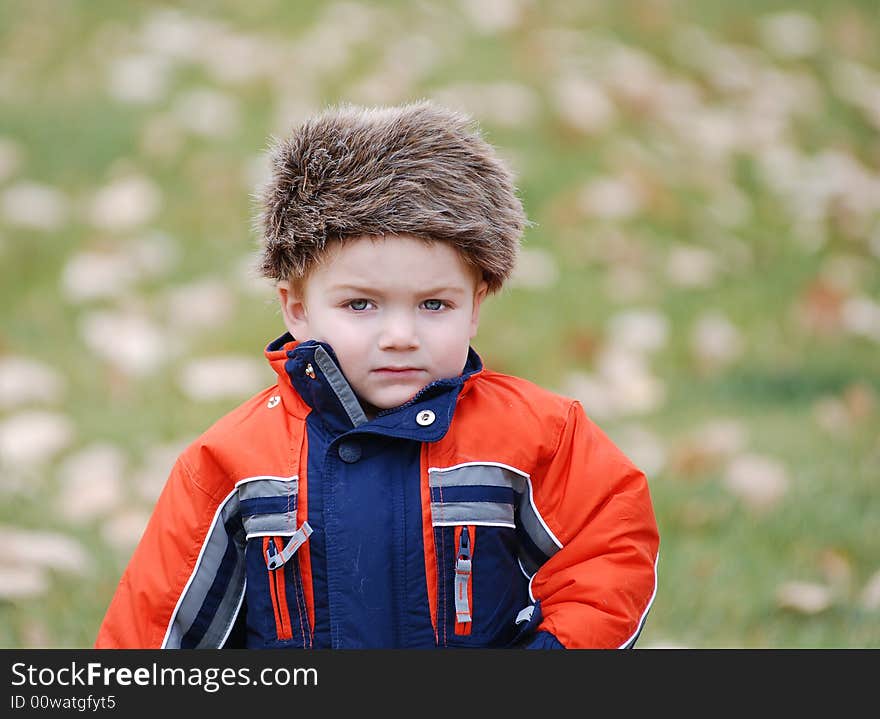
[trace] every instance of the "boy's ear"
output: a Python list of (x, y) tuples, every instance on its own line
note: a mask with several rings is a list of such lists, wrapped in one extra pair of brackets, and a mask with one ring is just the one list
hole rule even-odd
[(307, 313), (303, 297), (288, 280), (283, 280), (278, 282), (276, 286), (285, 327), (294, 339), (303, 340), (308, 338), (308, 328)]
[(484, 281), (480, 281), (475, 289), (471, 325), (470, 338), (472, 339), (476, 336), (479, 322), (479, 314), (481, 305), (488, 293), (488, 284)]

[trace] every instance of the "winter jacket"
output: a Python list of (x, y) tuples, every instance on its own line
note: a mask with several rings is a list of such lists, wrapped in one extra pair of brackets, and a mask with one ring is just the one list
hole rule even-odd
[(98, 632), (95, 648), (419, 648), (442, 647), (623, 648), (634, 645), (655, 596), (659, 538), (646, 477), (585, 414), (581, 405), (522, 379), (487, 370), (472, 348), (462, 376), (435, 381), (405, 404), (368, 419), (327, 343), (295, 341), (288, 333), (267, 346), (265, 353), (279, 380), (219, 420), (181, 453), (117, 588)]

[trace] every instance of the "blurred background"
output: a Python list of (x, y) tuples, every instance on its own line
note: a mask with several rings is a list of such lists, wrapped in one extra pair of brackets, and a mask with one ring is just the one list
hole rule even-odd
[(582, 400), (587, 412), (648, 473), (661, 532), (658, 594), (638, 646), (698, 648), (880, 648), (880, 17), (875, 0), (808, 1), (558, 0), (109, 2), (105, 0), (2, 0), (0, 15), (0, 646), (74, 648), (91, 647), (104, 610), (178, 452), (222, 414), (275, 380), (261, 352), (284, 329), (269, 286), (253, 273), (255, 192), (265, 177), (268, 141), (332, 102), (390, 104), (429, 97), (470, 113), (514, 168), (532, 222), (512, 285), (486, 304), (475, 347), (489, 365)]

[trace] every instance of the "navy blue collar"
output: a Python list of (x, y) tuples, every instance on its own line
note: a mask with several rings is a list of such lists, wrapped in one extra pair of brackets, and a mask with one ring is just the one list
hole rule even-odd
[[(292, 385), (301, 397), (321, 418), (326, 428), (334, 435), (355, 431), (373, 433), (421, 441), (437, 441), (445, 435), (451, 422), (457, 398), (467, 378), (481, 371), (483, 364), (478, 354), (470, 347), (462, 375), (433, 381), (405, 404), (379, 412), (372, 420), (367, 417), (359, 400), (342, 372), (332, 347), (327, 343), (310, 340), (300, 343), (287, 351), (287, 360), (284, 367)], [(267, 351), (278, 351), (295, 338), (286, 333), (267, 346)]]

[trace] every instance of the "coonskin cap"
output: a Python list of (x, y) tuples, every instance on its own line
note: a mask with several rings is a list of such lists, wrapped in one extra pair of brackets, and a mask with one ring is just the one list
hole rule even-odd
[(369, 108), (345, 104), (332, 107), (304, 122), (286, 138), (274, 141), (270, 149), (271, 176), (258, 198), (261, 241), (260, 274), (275, 281), (302, 278), (321, 257), (329, 241), (352, 237), (406, 234), (455, 246), (467, 263), (479, 269), (492, 292), (499, 290), (514, 268), (523, 231), (529, 223), (516, 193), (513, 174), (466, 115), (425, 101), (398, 106)]

